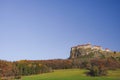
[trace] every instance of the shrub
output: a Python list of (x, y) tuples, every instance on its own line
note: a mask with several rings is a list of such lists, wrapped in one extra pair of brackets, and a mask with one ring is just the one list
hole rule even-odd
[(107, 75), (107, 69), (102, 65), (97, 66), (99, 65), (92, 65), (89, 69), (88, 75), (89, 74), (91, 76), (103, 76)]

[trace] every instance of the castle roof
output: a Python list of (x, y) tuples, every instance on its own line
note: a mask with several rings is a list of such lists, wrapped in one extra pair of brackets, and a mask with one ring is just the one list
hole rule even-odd
[(86, 46), (90, 46), (92, 44), (87, 43), (89, 44), (85, 44), (74, 46), (72, 48), (82, 47)]
[(94, 45), (94, 47), (102, 47), (100, 46)]
[(82, 45), (77, 45), (80, 46), (88, 46), (92, 44), (84, 44)]

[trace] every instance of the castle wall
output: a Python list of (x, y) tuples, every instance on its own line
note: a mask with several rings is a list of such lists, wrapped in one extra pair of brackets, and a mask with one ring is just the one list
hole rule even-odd
[[(79, 57), (84, 55), (88, 55), (92, 52), (90, 51), (95, 51), (99, 50), (104, 51), (111, 51), (108, 49), (103, 50), (101, 46), (95, 46), (97, 45), (93, 46), (90, 44), (83, 44), (85, 45), (80, 45), (72, 47), (70, 53), (70, 57), (71, 59)], [(88, 49), (89, 47), (90, 49), (91, 50)], [(97, 54), (97, 53), (96, 52), (96, 54)]]

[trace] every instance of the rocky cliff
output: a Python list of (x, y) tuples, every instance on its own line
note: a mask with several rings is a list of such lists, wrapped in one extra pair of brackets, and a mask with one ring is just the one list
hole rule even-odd
[(100, 46), (88, 44), (81, 44), (83, 45), (79, 45), (72, 47), (70, 53), (70, 57), (69, 58), (71, 59), (78, 58), (82, 56), (86, 56), (87, 55), (91, 57), (97, 57), (108, 56), (110, 52), (111, 53), (113, 52), (107, 48), (105, 49), (104, 49)]

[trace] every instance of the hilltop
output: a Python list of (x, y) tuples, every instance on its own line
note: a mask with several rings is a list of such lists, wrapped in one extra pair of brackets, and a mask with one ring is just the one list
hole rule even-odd
[(93, 45), (89, 43), (88, 44), (76, 45), (78, 46), (71, 47), (70, 55), (69, 59), (71, 59), (80, 58), (84, 56), (92, 58), (97, 58), (110, 57), (117, 57), (119, 55), (120, 56), (117, 52), (114, 51), (114, 52), (111, 50), (107, 48), (104, 49), (103, 47), (97, 45)]

